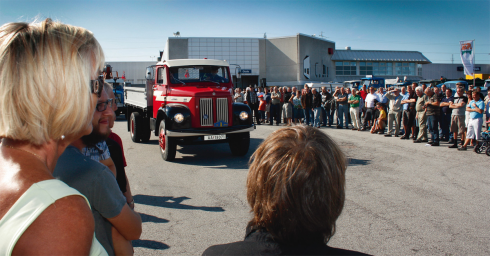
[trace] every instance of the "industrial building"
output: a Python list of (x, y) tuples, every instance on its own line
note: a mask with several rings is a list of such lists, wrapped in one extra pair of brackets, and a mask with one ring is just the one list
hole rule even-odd
[[(226, 60), (230, 65), (230, 72), (237, 87), (255, 86), (300, 86), (305, 83), (340, 82), (351, 80), (357, 80), (368, 75), (392, 79), (397, 78), (410, 80), (437, 79), (443, 76), (449, 79), (457, 79), (465, 75), (460, 71), (461, 64), (433, 64), (422, 53), (415, 51), (352, 50), (349, 46), (344, 49), (336, 49), (335, 42), (318, 37), (300, 34), (294, 36), (275, 38), (240, 38), (178, 37), (168, 38), (163, 55), (163, 59), (200, 59), (204, 58)], [(106, 62), (120, 73), (125, 72), (126, 81), (138, 84), (144, 83), (145, 67), (157, 63), (156, 62)], [(490, 65), (476, 65), (484, 73), (490, 73)]]

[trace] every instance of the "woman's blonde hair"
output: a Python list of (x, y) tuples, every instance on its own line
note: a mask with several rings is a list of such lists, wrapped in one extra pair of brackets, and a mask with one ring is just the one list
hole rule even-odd
[(44, 144), (50, 139), (58, 139), (63, 135), (67, 136), (80, 134), (92, 120), (94, 105), (91, 94), (91, 79), (96, 79), (104, 64), (104, 55), (101, 47), (91, 32), (83, 28), (67, 25), (47, 19), (41, 22), (26, 23), (20, 22), (3, 24), (0, 28), (0, 137), (5, 137), (17, 140), (24, 140), (36, 145)]
[(345, 172), (347, 165), (345, 155), (336, 143), (327, 135), (318, 129), (307, 126), (295, 126), (275, 131), (263, 142), (251, 157), (249, 171), (247, 179), (247, 200), (252, 209), (253, 218), (248, 225), (256, 229), (266, 229), (272, 236), (275, 241), (285, 244), (326, 243), (335, 234), (335, 223), (343, 209), (345, 197)]

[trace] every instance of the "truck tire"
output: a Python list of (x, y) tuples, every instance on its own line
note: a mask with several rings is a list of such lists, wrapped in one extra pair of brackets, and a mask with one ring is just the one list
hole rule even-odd
[(231, 151), (234, 156), (242, 156), (246, 155), (249, 149), (250, 143), (250, 134), (251, 133), (248, 132), (244, 133), (228, 134), (228, 140), (229, 146)]
[(141, 114), (137, 112), (133, 112), (131, 115), (130, 120), (130, 132), (131, 138), (133, 142), (140, 142), (142, 136), (141, 135), (143, 127), (142, 126), (142, 119)]
[(147, 142), (150, 140), (151, 134), (150, 123), (150, 119), (148, 118), (140, 118), (142, 119), (141, 126), (141, 133), (140, 138), (142, 142)]
[(165, 131), (165, 120), (160, 121), (159, 132), (159, 142), (160, 150), (163, 160), (168, 161), (172, 161), (175, 159), (176, 151), (176, 146), (175, 139), (170, 137), (166, 136)]

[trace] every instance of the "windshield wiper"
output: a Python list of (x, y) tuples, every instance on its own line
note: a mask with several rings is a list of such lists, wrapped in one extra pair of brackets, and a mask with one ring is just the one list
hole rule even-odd
[(174, 77), (172, 73), (171, 75), (172, 79), (176, 80), (176, 81), (180, 82), (184, 85), (186, 85), (184, 82)]

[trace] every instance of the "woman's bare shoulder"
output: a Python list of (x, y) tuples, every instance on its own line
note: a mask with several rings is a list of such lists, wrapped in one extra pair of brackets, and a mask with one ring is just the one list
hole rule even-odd
[(42, 251), (42, 254), (59, 255), (70, 255), (79, 254), (88, 255), (91, 247), (94, 231), (94, 220), (90, 209), (83, 196), (73, 195), (59, 199), (44, 210), (22, 235), (15, 246), (13, 253), (23, 255), (38, 254)]

